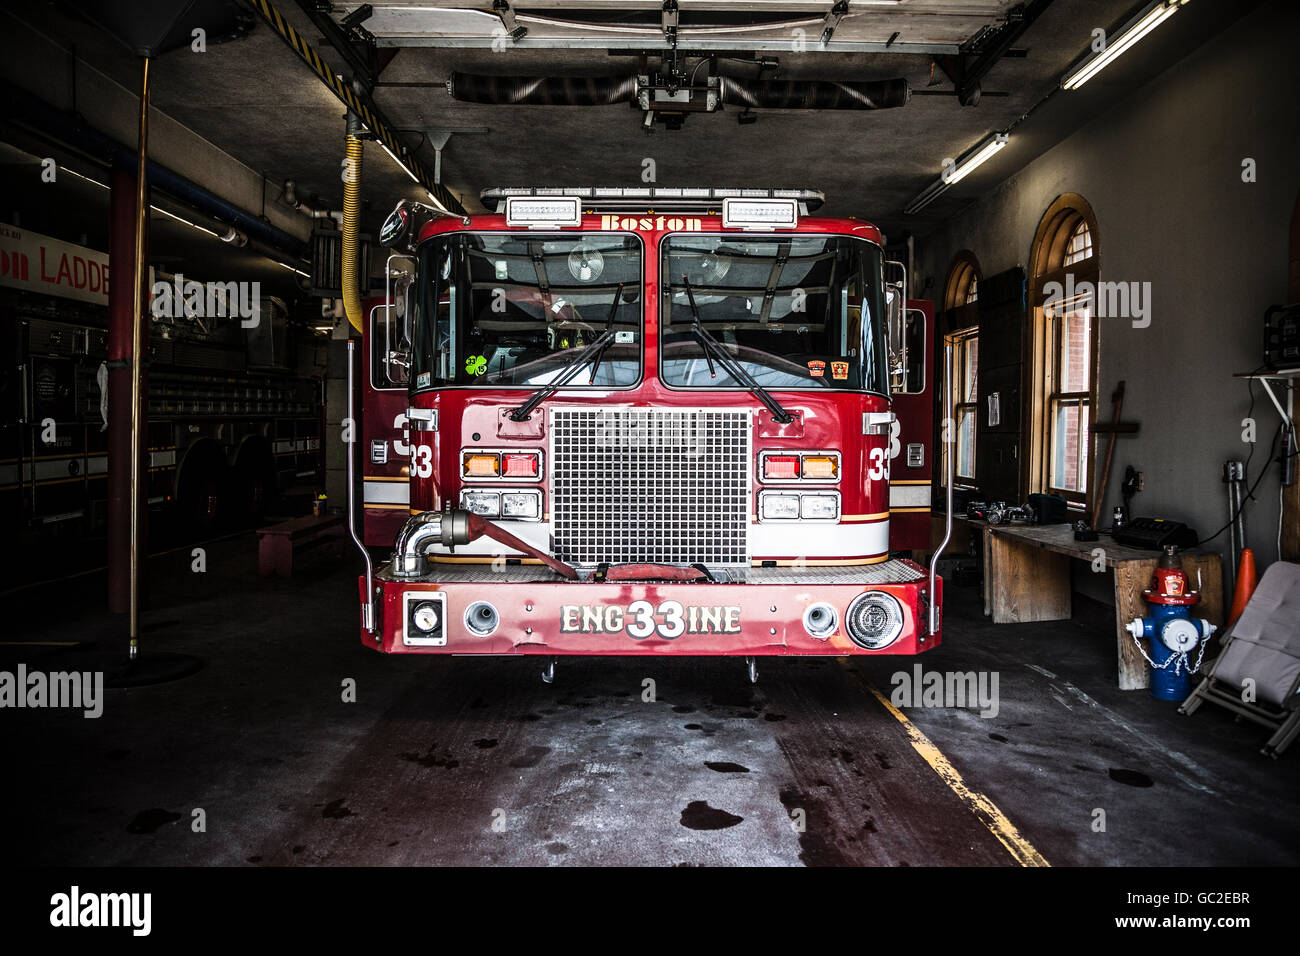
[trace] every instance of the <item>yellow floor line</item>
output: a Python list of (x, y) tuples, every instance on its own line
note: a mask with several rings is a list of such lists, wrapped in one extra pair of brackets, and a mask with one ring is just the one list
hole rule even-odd
[(882, 706), (902, 724), (913, 747), (947, 785), (1007, 849), (1020, 865), (1045, 867), (1051, 865), (1029, 842), (993, 802), (983, 794), (969, 788), (957, 770), (927, 736), (868, 681), (849, 666), (847, 661), (841, 658), (840, 663), (875, 696)]

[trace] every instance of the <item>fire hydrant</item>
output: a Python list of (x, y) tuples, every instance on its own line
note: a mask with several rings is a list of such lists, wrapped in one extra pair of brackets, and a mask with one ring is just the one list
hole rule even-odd
[[(1158, 700), (1183, 701), (1191, 692), (1193, 674), (1199, 669), (1206, 643), (1217, 628), (1207, 620), (1191, 618), (1189, 608), (1200, 601), (1199, 592), (1188, 590), (1188, 582), (1179, 560), (1176, 547), (1168, 546), (1153, 575), (1152, 587), (1142, 592), (1150, 607), (1147, 617), (1135, 619), (1127, 625), (1127, 629), (1150, 666), (1150, 694)], [(1140, 640), (1145, 637), (1150, 642), (1151, 654), (1147, 654)], [(1190, 662), (1190, 653), (1200, 645), (1194, 666)]]

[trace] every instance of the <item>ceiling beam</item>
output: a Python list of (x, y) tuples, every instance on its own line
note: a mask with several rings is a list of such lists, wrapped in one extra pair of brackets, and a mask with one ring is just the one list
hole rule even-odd
[(413, 153), (398, 139), (394, 128), (367, 93), (356, 89), (342, 80), (336, 72), (294, 28), (279, 10), (267, 0), (240, 0), (260, 17), (311, 70), (335, 97), (360, 118), (371, 134), (405, 165), (423, 188), (449, 213), (460, 216), (469, 215), (458, 200), (428, 172)]

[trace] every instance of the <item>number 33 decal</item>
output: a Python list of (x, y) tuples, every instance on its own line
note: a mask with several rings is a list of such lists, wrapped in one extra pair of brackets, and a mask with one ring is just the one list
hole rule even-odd
[(433, 475), (432, 450), (430, 446), (421, 444), (412, 447), (412, 475), (419, 478), (429, 478)]
[(887, 450), (883, 448), (872, 448), (869, 453), (869, 457), (871, 464), (867, 474), (868, 479), (874, 481), (885, 480), (888, 476), (888, 463)]

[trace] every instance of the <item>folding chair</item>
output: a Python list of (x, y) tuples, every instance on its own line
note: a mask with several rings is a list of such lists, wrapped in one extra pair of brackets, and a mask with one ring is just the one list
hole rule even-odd
[(1214, 702), (1245, 718), (1275, 730), (1260, 752), (1275, 758), (1283, 752), (1300, 732), (1300, 564), (1279, 561), (1270, 565), (1239, 619), (1226, 633), (1224, 648), (1207, 675), (1179, 708), (1180, 713), (1192, 715), (1204, 701)]

